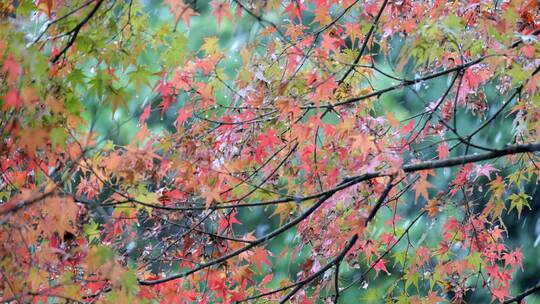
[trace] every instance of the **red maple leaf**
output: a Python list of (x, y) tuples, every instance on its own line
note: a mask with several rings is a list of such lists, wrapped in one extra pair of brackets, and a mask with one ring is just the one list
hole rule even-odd
[(139, 118), (139, 122), (141, 125), (145, 123), (145, 122), (148, 118), (150, 115), (151, 109), (151, 105), (148, 105), (143, 111)]
[(251, 262), (254, 262), (258, 269), (262, 271), (262, 262), (270, 267), (271, 267), (271, 263), (268, 259), (268, 251), (261, 247), (258, 247), (254, 249), (253, 254), (251, 257)]
[(505, 298), (509, 297), (509, 293), (508, 288), (502, 285), (497, 288), (492, 288), (491, 290), (492, 294), (492, 298), (493, 300), (497, 299), (500, 303), (504, 302)]
[(445, 159), (447, 158), (449, 153), (448, 144), (445, 142), (444, 142), (437, 147), (437, 151), (439, 155), (439, 159)]
[(5, 61), (4, 62), (2, 70), (3, 72), (7, 73), (9, 82), (12, 83), (16, 80), (20, 71), (21, 70), (19, 65), (16, 61), (12, 54), (9, 54)]
[(232, 20), (232, 17), (230, 13), (230, 8), (228, 3), (226, 2), (221, 2), (218, 0), (213, 0), (210, 4), (212, 5), (213, 9), (213, 15), (216, 17), (218, 26), (219, 29), (221, 23), (224, 16), (226, 17), (230, 20)]
[(191, 110), (184, 108), (180, 108), (177, 113), (176, 126), (178, 128), (182, 126), (183, 122), (184, 122), (189, 118), (192, 116)]
[(228, 227), (230, 227), (234, 224), (242, 225), (241, 224), (241, 222), (237, 220), (236, 216), (237, 214), (237, 212), (232, 212), (228, 217), (224, 217), (220, 219), (220, 223), (219, 224), (220, 228), (222, 231)]
[(196, 16), (199, 14), (193, 10), (190, 6), (186, 4), (181, 0), (165, 0), (164, 3), (168, 4), (170, 7), (171, 12), (175, 17), (175, 22), (178, 22), (181, 18), (189, 27), (191, 17)]
[(275, 130), (271, 129), (269, 129), (266, 133), (260, 134), (258, 138), (258, 142), (260, 143), (260, 146), (263, 147), (270, 146), (273, 150), (275, 145), (280, 143), (280, 141)]
[(291, 1), (290, 3), (285, 9), (283, 13), (288, 13), (290, 19), (295, 20), (293, 19), (297, 18), (302, 21), (302, 16), (301, 12), (306, 9), (306, 8), (302, 1)]
[(11, 88), (3, 97), (5, 101), (3, 108), (4, 111), (12, 107), (15, 109), (17, 109), (21, 107), (23, 102), (21, 97), (19, 93), (15, 88)]
[(384, 259), (380, 259), (373, 265), (373, 269), (376, 271), (377, 275), (381, 270), (385, 272), (389, 275), (391, 275), (390, 274), (385, 265), (385, 263)]

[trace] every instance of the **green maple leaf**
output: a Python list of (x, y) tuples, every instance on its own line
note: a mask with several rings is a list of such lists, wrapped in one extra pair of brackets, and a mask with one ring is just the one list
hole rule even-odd
[(131, 81), (129, 82), (134, 84), (137, 91), (140, 91), (142, 86), (144, 85), (148, 87), (151, 87), (150, 81), (150, 77), (153, 76), (153, 73), (146, 69), (142, 66), (138, 66), (135, 70), (129, 73), (128, 74), (130, 80)]
[(92, 219), (89, 223), (84, 225), (83, 228), (84, 232), (87, 236), (90, 244), (93, 240), (97, 240), (99, 235), (99, 233), (98, 224)]
[(121, 88), (122, 89), (117, 89), (113, 90), (111, 94), (109, 96), (111, 102), (112, 110), (112, 114), (114, 115), (119, 106), (127, 110), (127, 104), (126, 100), (129, 98), (128, 94), (125, 90)]
[(518, 218), (520, 218), (521, 212), (523, 208), (523, 206), (527, 206), (530, 210), (531, 208), (528, 202), (528, 201), (531, 197), (524, 193), (520, 193), (522, 194), (512, 194), (510, 197), (510, 207), (509, 212), (516, 208), (516, 209), (518, 213)]

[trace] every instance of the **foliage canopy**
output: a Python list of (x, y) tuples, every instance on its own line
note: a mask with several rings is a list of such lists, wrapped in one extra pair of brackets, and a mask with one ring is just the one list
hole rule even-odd
[(540, 284), (529, 281), (512, 288), (527, 259), (538, 269), (536, 246), (530, 238), (515, 238), (516, 230), (530, 231), (529, 223), (538, 217), (535, 189), (539, 176), (540, 126), (540, 8), (537, 0), (414, 1), (410, 0), (266, 0), (160, 1), (112, 0), (9, 0), (0, 2), (0, 169), (0, 298), (3, 302), (168, 303), (250, 302), (345, 303), (362, 299), (369, 302), (406, 303), (518, 302), (540, 290)]

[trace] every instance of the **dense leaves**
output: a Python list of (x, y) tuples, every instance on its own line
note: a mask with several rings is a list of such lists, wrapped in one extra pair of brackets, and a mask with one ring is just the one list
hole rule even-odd
[(172, 303), (294, 302), (301, 303), (365, 301), (394, 303), (487, 302), (520, 301), (540, 290), (537, 282), (527, 282), (528, 290), (513, 287), (515, 276), (524, 270), (525, 251), (537, 247), (531, 242), (511, 243), (509, 227), (535, 211), (533, 187), (537, 184), (540, 143), (540, 16), (536, 0), (474, 1), (349, 0), (267, 1), (98, 0), (82, 1), (8, 1), (0, 5), (0, 137), (0, 276), (0, 299), (5, 302)]

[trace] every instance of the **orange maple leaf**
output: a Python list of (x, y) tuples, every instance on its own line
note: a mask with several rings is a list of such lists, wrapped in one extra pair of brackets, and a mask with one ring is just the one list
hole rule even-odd
[(267, 257), (268, 257), (268, 251), (261, 247), (256, 247), (258, 248), (254, 249), (253, 254), (251, 258), (251, 261), (255, 263), (255, 264), (259, 270), (262, 270), (262, 263), (264, 263), (270, 267), (271, 267), (271, 264)]
[(418, 182), (414, 185), (415, 194), (415, 198), (417, 201), (420, 195), (421, 195), (427, 200), (429, 200), (428, 188), (432, 187), (430, 186), (432, 185), (428, 182), (427, 178), (420, 178)]
[(216, 202), (220, 201), (221, 197), (220, 196), (220, 190), (216, 188), (205, 188), (202, 193), (202, 197), (205, 198), (206, 205), (207, 209), (214, 201)]

